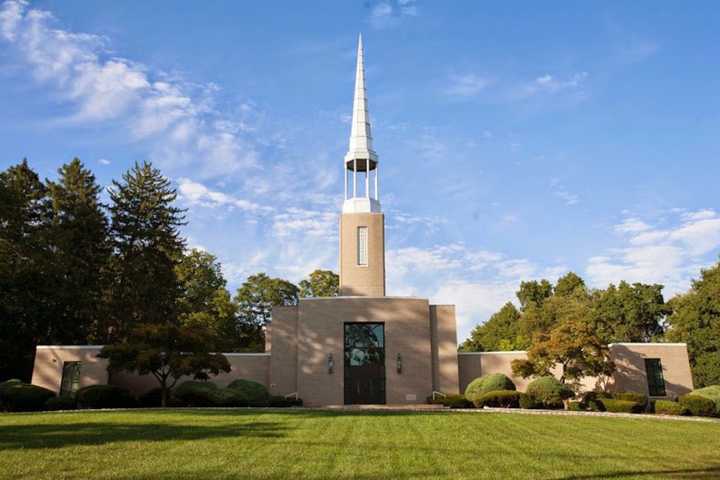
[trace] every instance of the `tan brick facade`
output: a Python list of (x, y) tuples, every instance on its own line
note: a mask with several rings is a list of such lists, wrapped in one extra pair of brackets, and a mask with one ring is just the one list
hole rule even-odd
[[(340, 295), (345, 296), (371, 296), (376, 297), (385, 295), (385, 268), (384, 245), (384, 215), (380, 213), (344, 213), (340, 217)], [(366, 227), (368, 234), (368, 260), (367, 265), (358, 265), (358, 231), (359, 227)]]

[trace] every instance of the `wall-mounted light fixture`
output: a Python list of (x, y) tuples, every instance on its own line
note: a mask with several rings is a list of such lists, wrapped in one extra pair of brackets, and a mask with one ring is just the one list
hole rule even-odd
[(399, 353), (398, 352), (396, 359), (396, 365), (397, 373), (400, 374), (402, 373), (402, 366), (403, 368), (402, 361), (402, 355)]
[(329, 353), (327, 356), (327, 362), (328, 374), (332, 374), (334, 370), (334, 361), (332, 353)]

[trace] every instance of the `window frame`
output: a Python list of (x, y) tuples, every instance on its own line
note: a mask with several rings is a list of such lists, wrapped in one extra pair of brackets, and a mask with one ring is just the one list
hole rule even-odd
[[(360, 267), (367, 267), (369, 264), (369, 228), (366, 226), (357, 226), (357, 232), (356, 241), (357, 255), (356, 264)], [(364, 259), (362, 254), (363, 252), (363, 245), (364, 247)]]

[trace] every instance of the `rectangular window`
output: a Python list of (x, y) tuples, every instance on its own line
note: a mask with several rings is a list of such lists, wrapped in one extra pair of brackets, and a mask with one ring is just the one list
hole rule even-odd
[(651, 396), (665, 396), (666, 394), (664, 377), (663, 376), (661, 360), (654, 358), (645, 358), (645, 366), (647, 378), (649, 394)]
[(64, 362), (61, 382), (60, 395), (67, 395), (74, 394), (80, 388), (80, 378), (81, 362), (77, 361), (70, 362)]
[(358, 232), (357, 261), (358, 265), (363, 266), (368, 266), (368, 227), (358, 227)]

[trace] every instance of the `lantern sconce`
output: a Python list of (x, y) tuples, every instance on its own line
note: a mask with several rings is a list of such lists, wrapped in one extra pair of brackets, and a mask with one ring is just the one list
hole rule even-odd
[(397, 373), (400, 374), (402, 373), (402, 356), (399, 352), (397, 355), (396, 361), (396, 365)]
[(327, 362), (328, 374), (332, 374), (334, 370), (334, 361), (332, 353), (329, 353), (327, 356)]

